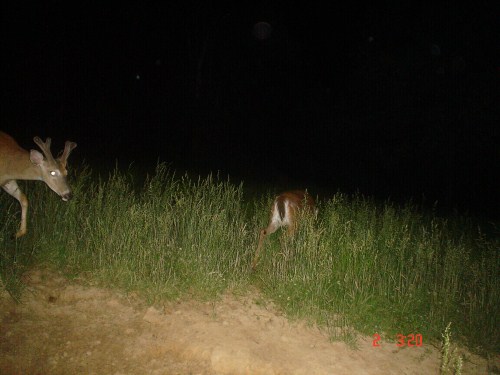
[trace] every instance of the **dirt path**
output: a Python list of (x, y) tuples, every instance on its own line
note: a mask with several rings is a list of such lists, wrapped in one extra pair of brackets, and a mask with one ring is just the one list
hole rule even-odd
[[(438, 374), (439, 352), (432, 346), (398, 349), (394, 343), (384, 343), (378, 348), (372, 347), (372, 337), (359, 341), (359, 350), (352, 350), (342, 343), (331, 343), (323, 332), (302, 324), (290, 323), (271, 306), (263, 307), (254, 303), (256, 296), (237, 298), (229, 295), (214, 303), (188, 301), (170, 304), (161, 309), (147, 306), (137, 298), (125, 296), (113, 291), (80, 285), (48, 270), (34, 270), (26, 277), (27, 289), (22, 304), (15, 304), (4, 291), (0, 292), (0, 374), (7, 374), (211, 374), (411, 374)], [(471, 357), (471, 362), (466, 362), (465, 374), (487, 374), (486, 362), (478, 357)]]

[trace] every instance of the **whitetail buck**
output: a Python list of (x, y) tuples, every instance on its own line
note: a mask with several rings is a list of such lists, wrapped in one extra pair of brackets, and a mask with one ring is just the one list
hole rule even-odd
[(292, 236), (297, 228), (297, 219), (302, 209), (312, 213), (316, 213), (315, 203), (312, 197), (305, 191), (288, 191), (282, 193), (275, 198), (272, 205), (269, 223), (267, 227), (261, 230), (258, 245), (252, 264), (252, 269), (255, 270), (258, 260), (259, 254), (261, 250), (265, 237), (275, 232), (279, 227), (288, 227), (288, 234)]
[(16, 180), (39, 180), (43, 181), (56, 193), (61, 197), (63, 201), (68, 201), (72, 196), (71, 190), (66, 180), (67, 172), (66, 166), (68, 157), (73, 149), (78, 145), (74, 142), (66, 141), (64, 150), (58, 158), (54, 159), (50, 150), (51, 141), (48, 137), (44, 143), (39, 137), (34, 137), (34, 142), (39, 146), (43, 153), (35, 150), (28, 151), (20, 147), (12, 137), (0, 131), (0, 186), (9, 194), (18, 200), (21, 206), (21, 221), (20, 228), (16, 234), (16, 239), (26, 234), (28, 201), (26, 197), (22, 192), (17, 184)]

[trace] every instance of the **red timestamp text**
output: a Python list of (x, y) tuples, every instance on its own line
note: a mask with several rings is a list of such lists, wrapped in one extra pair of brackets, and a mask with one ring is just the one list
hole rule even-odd
[[(410, 347), (421, 347), (423, 344), (423, 338), (422, 334), (409, 334), (407, 335), (397, 334), (397, 341), (396, 346), (401, 347), (407, 346)], [(381, 339), (380, 334), (376, 333), (372, 342), (372, 347), (380, 347)]]

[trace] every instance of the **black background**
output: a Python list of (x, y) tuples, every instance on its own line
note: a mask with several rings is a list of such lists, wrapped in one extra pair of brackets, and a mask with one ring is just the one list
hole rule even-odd
[[(428, 4), (418, 1), (387, 1), (382, 5), (342, 2), (319, 5), (292, 6), (290, 2), (195, 2), (183, 1), (69, 5), (63, 1), (3, 4), (1, 28), (2, 38), (2, 128), (16, 138), (23, 147), (33, 148), (32, 136), (51, 136), (58, 149), (67, 138), (79, 143), (70, 161), (85, 160), (94, 167), (113, 166), (117, 158), (124, 166), (133, 161), (152, 169), (157, 160), (171, 162), (174, 168), (199, 173), (213, 171), (272, 189), (308, 187), (327, 194), (356, 191), (382, 199), (438, 201), (441, 208), (463, 210), (485, 217), (499, 217), (498, 181), (500, 158), (499, 114), (498, 13), (494, 2)], [(254, 26), (262, 20), (270, 24), (273, 32), (262, 40), (256, 37)]]

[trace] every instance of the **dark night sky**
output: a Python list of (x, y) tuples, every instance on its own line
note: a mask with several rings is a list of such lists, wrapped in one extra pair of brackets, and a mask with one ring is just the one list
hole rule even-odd
[[(498, 176), (500, 161), (499, 102), (499, 30), (493, 0), (476, 5), (424, 5), (418, 1), (388, 1), (380, 6), (350, 2), (320, 6), (293, 6), (288, 2), (253, 2), (247, 6), (231, 2), (190, 1), (153, 3), (69, 7), (65, 2), (54, 1), (2, 6), (2, 128), (29, 149), (34, 135), (51, 136), (58, 147), (67, 139), (75, 140), (79, 145), (72, 157), (77, 162), (84, 159), (97, 168), (120, 161), (125, 165), (132, 161), (153, 166), (157, 159), (173, 163), (175, 169), (200, 172), (219, 171), (250, 183), (264, 184), (270, 188), (310, 187), (326, 193), (357, 191), (383, 199), (440, 201), (441, 206), (499, 218)], [(268, 22), (273, 30), (265, 39), (256, 38), (253, 26), (260, 21)]]

